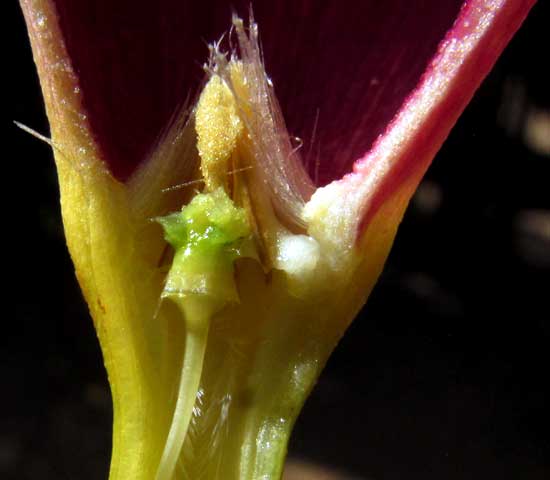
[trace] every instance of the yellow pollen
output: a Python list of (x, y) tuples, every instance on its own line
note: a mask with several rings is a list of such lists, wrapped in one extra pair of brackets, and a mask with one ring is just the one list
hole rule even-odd
[(201, 160), (201, 172), (204, 178), (207, 190), (212, 191), (219, 187), (227, 188), (227, 175), (230, 157), (236, 148), (238, 139), (243, 129), (243, 125), (238, 114), (236, 102), (232, 92), (218, 75), (213, 75), (204, 88), (199, 100), (196, 112), (197, 147)]

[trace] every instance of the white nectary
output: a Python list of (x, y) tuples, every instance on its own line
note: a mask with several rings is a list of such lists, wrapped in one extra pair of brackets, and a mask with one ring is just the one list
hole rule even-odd
[(277, 243), (277, 249), (276, 268), (284, 271), (291, 275), (301, 276), (306, 275), (311, 272), (316, 268), (320, 255), (320, 247), (317, 241), (310, 236), (302, 235), (285, 235), (280, 238)]

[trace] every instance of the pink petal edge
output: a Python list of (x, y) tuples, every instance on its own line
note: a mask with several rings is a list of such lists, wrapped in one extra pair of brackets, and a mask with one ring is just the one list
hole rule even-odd
[(352, 173), (339, 180), (349, 184), (349, 190), (367, 182), (375, 187), (370, 190), (371, 195), (366, 198), (359, 231), (363, 231), (385, 200), (406, 181), (414, 177), (418, 183), (460, 115), (473, 96), (476, 90), (537, 0), (471, 0), (465, 3), (454, 25), (440, 45), (437, 54), (415, 90), (411, 94), (385, 132), (366, 155), (355, 162)]

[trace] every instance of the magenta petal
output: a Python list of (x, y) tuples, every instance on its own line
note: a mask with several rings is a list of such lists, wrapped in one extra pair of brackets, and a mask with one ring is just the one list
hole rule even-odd
[[(461, 7), (461, 0), (431, 0), (420, 2), (410, 2), (399, 0), (337, 1), (324, 2), (304, 2), (301, 11), (290, 9), (287, 13), (278, 11), (281, 21), (279, 25), (258, 21), (262, 29), (267, 61), (268, 73), (273, 73), (277, 93), (285, 113), (290, 132), (304, 140), (303, 156), (311, 176), (317, 185), (324, 185), (350, 171), (352, 163), (365, 153), (384, 130), (415, 86), (436, 51), (438, 44), (452, 25)], [(276, 44), (269, 41), (271, 33), (275, 39), (282, 24), (283, 32)]]
[[(457, 0), (427, 0), (420, 2), (397, 0), (367, 0), (360, 2), (348, 0), (306, 1), (253, 2), (254, 14), (259, 24), (268, 73), (272, 76), (291, 133), (304, 139), (303, 156), (311, 174), (317, 184), (325, 184), (349, 171), (354, 161), (365, 154), (398, 111), (407, 97), (418, 83), (446, 32), (451, 29), (463, 3), (477, 3)], [(147, 155), (170, 118), (187, 97), (195, 95), (203, 76), (201, 65), (207, 57), (206, 42), (216, 40), (230, 26), (231, 4), (241, 16), (248, 12), (249, 1), (226, 2), (219, 0), (196, 2), (177, 0), (146, 1), (128, 0), (55, 0), (61, 28), (73, 66), (79, 78), (91, 127), (106, 161), (117, 178), (125, 180)], [(527, 5), (533, 2), (509, 1), (508, 4)], [(491, 51), (486, 54), (493, 62), (498, 52)]]
[(361, 223), (366, 224), (388, 197), (408, 182), (416, 186), (457, 119), (472, 97), (476, 89), (492, 67), (498, 56), (522, 22), (536, 0), (473, 0), (465, 3), (455, 23), (440, 45), (437, 53), (415, 89), (406, 100), (397, 115), (390, 123), (384, 133), (366, 154), (354, 164), (355, 182), (362, 183), (368, 177), (380, 179), (367, 200)]

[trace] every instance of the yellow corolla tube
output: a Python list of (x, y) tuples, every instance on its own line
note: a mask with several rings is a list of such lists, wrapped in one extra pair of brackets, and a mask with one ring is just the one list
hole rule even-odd
[[(211, 47), (201, 91), (172, 120), (140, 166), (125, 177), (113, 167), (96, 134), (100, 129), (87, 112), (105, 112), (94, 95), (84, 95), (79, 63), (71, 60), (70, 42), (82, 31), (64, 37), (61, 26), (69, 27), (72, 4), (45, 0), (22, 0), (45, 99), (59, 179), (63, 220), (68, 247), (101, 344), (114, 404), (113, 446), (110, 480), (263, 480), (280, 478), (291, 428), (328, 357), (368, 296), (381, 271), (409, 198), (475, 85), (466, 88), (457, 78), (480, 79), (489, 67), (485, 46), (500, 50), (528, 10), (530, 2), (474, 0), (461, 11), (463, 20), (442, 45), (424, 78), (371, 149), (346, 176), (317, 189), (287, 129), (272, 83), (265, 70), (254, 19), (246, 28), (240, 17), (233, 18), (227, 55), (217, 43)], [(510, 32), (494, 43), (490, 37), (500, 31)], [(78, 8), (97, 8), (83, 1)], [(85, 22), (83, 29), (96, 27)]]

